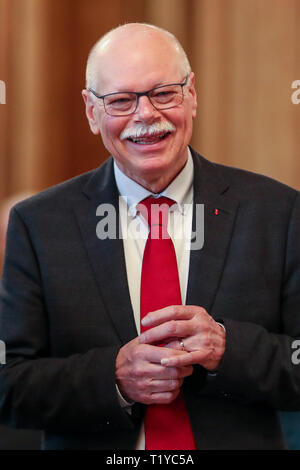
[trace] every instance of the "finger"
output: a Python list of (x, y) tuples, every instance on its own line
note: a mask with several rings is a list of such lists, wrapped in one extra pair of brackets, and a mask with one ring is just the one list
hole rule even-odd
[(180, 388), (176, 390), (167, 392), (152, 393), (147, 403), (145, 404), (169, 404), (176, 399), (180, 392)]
[(180, 338), (173, 340), (169, 342), (164, 345), (164, 348), (174, 349), (182, 351), (184, 351), (188, 352), (188, 350), (185, 346), (186, 346), (186, 340), (184, 340), (184, 347), (183, 346), (181, 340), (182, 342), (182, 339), (178, 339)]
[(139, 338), (140, 343), (145, 344), (153, 344), (168, 343), (176, 339), (193, 335), (193, 324), (188, 320), (172, 320), (165, 323), (161, 324), (146, 331), (142, 333), (142, 334)]
[(181, 305), (172, 305), (174, 306), (169, 306), (149, 313), (143, 318), (141, 322), (143, 326), (148, 327), (152, 327), (171, 320), (174, 319), (180, 320), (192, 318), (197, 311), (198, 313), (201, 307), (188, 305), (189, 306)]
[(162, 364), (161, 366), (164, 370), (165, 371), (160, 371), (160, 377), (165, 379), (169, 379), (173, 378), (178, 379), (187, 377), (193, 373), (193, 366), (189, 365), (185, 366), (173, 367), (164, 367)]
[(166, 367), (161, 364), (151, 364), (140, 373), (136, 374), (137, 378), (141, 378), (145, 379), (147, 378), (153, 380), (162, 380), (183, 379), (189, 376), (193, 373), (193, 366), (189, 365), (188, 366), (172, 367), (173, 366)]
[(161, 363), (163, 365), (167, 367), (176, 367), (174, 368), (181, 367), (191, 365), (200, 364), (204, 361), (211, 355), (213, 350), (201, 349), (200, 350), (188, 353), (184, 353), (184, 355), (162, 358)]
[(166, 349), (158, 346), (154, 346), (149, 344), (143, 344), (136, 348), (134, 358), (136, 360), (144, 360), (154, 364), (161, 364), (161, 359), (165, 357), (169, 357), (182, 354), (184, 351), (173, 349)]
[(149, 385), (149, 390), (153, 393), (165, 392), (172, 391), (179, 389), (182, 385), (183, 383), (183, 379), (170, 379), (166, 380), (152, 380), (150, 384)]
[(135, 352), (134, 361), (132, 365), (131, 377), (139, 378), (143, 377), (163, 379), (178, 378), (183, 378), (192, 374), (193, 368), (189, 366), (187, 367), (182, 367), (174, 368), (170, 367), (166, 368), (161, 364), (161, 360), (168, 357), (172, 357), (186, 353), (184, 351), (169, 349), (164, 352), (164, 348), (148, 345), (143, 345)]

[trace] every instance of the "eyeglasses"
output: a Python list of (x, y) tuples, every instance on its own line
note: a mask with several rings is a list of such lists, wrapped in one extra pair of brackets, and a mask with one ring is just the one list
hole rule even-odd
[(135, 113), (138, 106), (139, 98), (142, 96), (147, 96), (150, 102), (155, 109), (159, 110), (172, 108), (180, 105), (183, 101), (183, 88), (187, 83), (188, 77), (187, 75), (183, 83), (163, 85), (144, 92), (117, 92), (99, 96), (92, 88), (87, 89), (98, 98), (103, 100), (104, 109), (107, 114), (113, 116), (126, 116)]

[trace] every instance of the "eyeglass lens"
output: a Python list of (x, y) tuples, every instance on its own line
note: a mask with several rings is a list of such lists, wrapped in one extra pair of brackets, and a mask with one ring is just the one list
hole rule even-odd
[[(168, 86), (164, 86), (154, 89), (147, 94), (153, 106), (158, 109), (164, 109), (176, 106), (182, 102), (183, 96), (182, 86), (178, 85), (172, 85)], [(132, 113), (136, 110), (138, 98), (138, 94), (127, 92), (129, 93), (116, 93), (108, 95), (104, 98), (104, 104), (107, 112), (113, 115), (128, 114)]]

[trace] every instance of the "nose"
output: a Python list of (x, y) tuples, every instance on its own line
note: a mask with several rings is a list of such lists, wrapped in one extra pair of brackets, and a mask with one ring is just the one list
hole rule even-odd
[(146, 122), (152, 121), (157, 117), (158, 111), (154, 107), (147, 96), (140, 96), (138, 102), (138, 104), (136, 112), (136, 116), (138, 120), (148, 121)]

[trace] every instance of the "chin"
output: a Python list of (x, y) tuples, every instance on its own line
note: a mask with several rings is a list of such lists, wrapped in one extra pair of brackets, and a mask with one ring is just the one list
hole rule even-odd
[(148, 156), (141, 159), (137, 158), (138, 162), (136, 167), (135, 168), (141, 172), (150, 173), (156, 172), (163, 173), (167, 171), (172, 165), (172, 161), (171, 161), (164, 156), (160, 156), (156, 154), (149, 154)]

